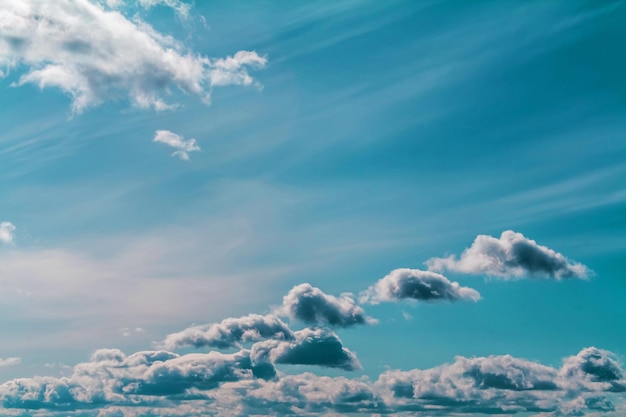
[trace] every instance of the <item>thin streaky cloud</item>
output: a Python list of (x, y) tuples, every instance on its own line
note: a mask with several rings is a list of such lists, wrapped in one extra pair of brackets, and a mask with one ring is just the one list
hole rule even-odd
[(165, 144), (175, 149), (171, 156), (180, 158), (182, 160), (188, 161), (190, 158), (189, 153), (200, 151), (201, 149), (197, 144), (196, 139), (189, 139), (185, 140), (183, 137), (168, 130), (157, 130), (153, 139), (153, 141)]

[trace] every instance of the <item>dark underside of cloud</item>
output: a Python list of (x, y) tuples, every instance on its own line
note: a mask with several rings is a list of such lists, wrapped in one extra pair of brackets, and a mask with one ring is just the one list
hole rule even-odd
[(472, 274), (482, 274), (505, 278), (513, 278), (528, 277), (562, 279), (571, 278), (587, 278), (591, 273), (586, 266), (568, 259), (563, 255), (549, 248), (539, 245), (533, 240), (528, 239), (520, 233), (509, 230), (502, 232), (500, 238), (485, 235), (478, 235), (471, 246), (465, 250), (459, 258), (452, 256), (445, 258), (432, 258), (425, 263), (431, 271), (449, 271)]
[(326, 294), (318, 288), (314, 287), (307, 283), (295, 286), (284, 298), (281, 312), (293, 320), (298, 320), (308, 324), (323, 325), (327, 325), (339, 327), (348, 327), (361, 324), (371, 323), (372, 319), (368, 318), (362, 308), (356, 304), (351, 295), (347, 294), (337, 297)]
[(377, 303), (382, 302), (392, 302), (404, 300), (414, 300), (428, 302), (451, 302), (465, 300), (478, 301), (481, 295), (472, 288), (460, 286), (458, 282), (451, 282), (445, 276), (433, 272), (414, 269), (401, 268), (391, 272), (363, 293), (360, 298), (361, 302)]

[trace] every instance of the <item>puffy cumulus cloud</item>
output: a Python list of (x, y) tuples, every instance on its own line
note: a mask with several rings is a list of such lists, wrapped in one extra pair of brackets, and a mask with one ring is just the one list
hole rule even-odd
[(334, 377), (320, 376), (310, 373), (304, 373), (296, 375), (284, 375), (274, 380), (245, 382), (225, 385), (215, 393), (216, 404), (230, 403), (237, 404), (241, 407), (231, 414), (236, 416), (251, 415), (320, 415), (327, 413), (332, 415), (336, 412), (348, 414), (359, 412), (370, 412), (374, 410), (385, 410), (386, 406), (377, 393), (374, 386), (366, 379), (350, 379), (343, 377)]
[(582, 349), (577, 355), (565, 358), (561, 367), (560, 374), (563, 381), (567, 381), (572, 384), (574, 384), (567, 387), (574, 390), (586, 389), (587, 390), (604, 390), (616, 392), (626, 392), (626, 386), (623, 380), (623, 372), (622, 367), (616, 356), (611, 352), (593, 347)]
[(197, 144), (195, 139), (190, 139), (186, 140), (179, 135), (167, 130), (157, 130), (153, 139), (153, 141), (165, 144), (175, 149), (177, 149), (170, 155), (186, 161), (190, 159), (189, 153), (199, 151), (201, 150)]
[(587, 278), (590, 273), (589, 269), (584, 265), (570, 260), (560, 253), (541, 245), (519, 233), (509, 230), (502, 232), (500, 238), (485, 235), (478, 235), (470, 247), (465, 250), (459, 258), (453, 255), (445, 258), (432, 258), (425, 263), (431, 271), (451, 271), (472, 274), (483, 274), (505, 278), (533, 277), (562, 279), (569, 278)]
[(388, 301), (396, 301), (408, 299), (431, 302), (444, 301), (455, 301), (466, 300), (477, 301), (481, 298), (479, 292), (469, 287), (463, 287), (457, 282), (452, 282), (442, 275), (434, 272), (402, 268), (393, 271), (362, 293), (360, 297), (361, 302), (377, 303)]
[(183, 347), (208, 347), (221, 348), (238, 347), (240, 343), (272, 338), (283, 340), (292, 340), (294, 336), (288, 325), (275, 315), (265, 315), (251, 314), (237, 318), (228, 318), (218, 323), (190, 327), (178, 332), (169, 335), (158, 346), (171, 350)]
[(256, 369), (251, 364), (249, 351), (245, 350), (231, 354), (225, 354), (216, 352), (181, 355), (165, 351), (143, 351), (127, 356), (117, 349), (105, 349), (95, 352), (89, 361), (76, 365), (71, 376), (59, 378), (47, 377), (22, 378), (12, 380), (0, 385), (0, 402), (4, 408), (35, 409), (62, 409), (67, 410), (100, 407), (110, 404), (125, 405), (157, 404), (172, 397), (181, 398), (194, 397), (190, 390), (209, 390), (217, 388), (222, 383), (254, 378)]
[[(89, 107), (111, 100), (129, 99), (133, 105), (141, 108), (170, 109), (176, 105), (166, 103), (164, 97), (174, 89), (199, 97), (208, 104), (213, 86), (234, 85), (258, 85), (248, 72), (248, 68), (263, 68), (267, 59), (252, 51), (239, 51), (230, 57), (213, 59), (189, 51), (179, 42), (158, 32), (137, 17), (130, 21), (120, 11), (112, 9), (100, 2), (85, 0), (60, 0), (53, 2), (42, 0), (0, 0), (0, 76), (5, 76), (13, 68), (26, 68), (25, 72), (14, 85), (34, 84), (41, 88), (56, 87), (72, 97), (72, 112), (79, 113)], [(146, 7), (161, 3), (170, 5), (180, 11), (186, 10), (186, 4), (176, 0), (140, 0)]]
[(343, 294), (339, 297), (326, 294), (318, 288), (314, 287), (307, 283), (303, 283), (292, 288), (287, 295), (283, 297), (283, 302), (280, 312), (292, 319), (299, 320), (308, 324), (323, 324), (340, 327), (348, 327), (360, 324), (370, 324), (376, 322), (372, 319), (367, 317), (363, 309), (355, 303), (353, 297), (349, 294)]
[(14, 236), (14, 232), (16, 228), (12, 223), (8, 222), (0, 222), (0, 242), (5, 243), (12, 243), (13, 241)]
[[(496, 414), (500, 415), (571, 416), (612, 416), (623, 415), (619, 401), (623, 394), (614, 390), (612, 383), (623, 383), (623, 369), (612, 353), (588, 347), (572, 357), (565, 358), (560, 369), (508, 355), (467, 358), (458, 356), (453, 362), (428, 369), (388, 370), (372, 381), (365, 377), (354, 378), (321, 376), (310, 373), (288, 375), (280, 372), (267, 373), (268, 368), (255, 366), (255, 352), (245, 350), (229, 355), (218, 353), (179, 355), (165, 351), (147, 351), (128, 356), (117, 350), (100, 350), (87, 362), (76, 366), (72, 375), (66, 378), (37, 377), (10, 381), (0, 386), (0, 400), (5, 408), (1, 415), (11, 415), (11, 409), (41, 409), (42, 415), (121, 416), (198, 416), (207, 415), (230, 416), (271, 415), (317, 416), (327, 414), (434, 416)], [(262, 358), (267, 360), (272, 353), (262, 353)], [(263, 362), (263, 366), (271, 367), (271, 363)]]
[(255, 343), (251, 349), (251, 356), (253, 363), (263, 364), (267, 362), (279, 364), (312, 365), (350, 370), (361, 369), (361, 365), (355, 354), (343, 346), (342, 342), (338, 336), (330, 330), (321, 328), (306, 328), (300, 331), (295, 332), (293, 341), (268, 340)]
[[(595, 369), (582, 370), (580, 364), (585, 362), (589, 349), (597, 353), (594, 347), (582, 351), (574, 357), (566, 359), (562, 368), (558, 369), (524, 359), (515, 358), (509, 355), (472, 358), (457, 357), (454, 363), (448, 364), (425, 370), (397, 371), (387, 371), (380, 376), (376, 384), (387, 404), (396, 403), (399, 408), (422, 411), (430, 409), (444, 409), (448, 412), (477, 413), (499, 413), (514, 414), (518, 412), (543, 412), (552, 415), (584, 415), (588, 410), (613, 409), (613, 404), (609, 398), (615, 384), (589, 385), (587, 381), (599, 372)], [(602, 369), (611, 368), (610, 378), (618, 378), (613, 366), (620, 366), (615, 362), (607, 363), (603, 359), (612, 354), (605, 352), (601, 359), (594, 355), (603, 364)], [(563, 414), (574, 408), (579, 414)], [(571, 399), (577, 399), (574, 407)], [(574, 362), (579, 366), (569, 366)]]

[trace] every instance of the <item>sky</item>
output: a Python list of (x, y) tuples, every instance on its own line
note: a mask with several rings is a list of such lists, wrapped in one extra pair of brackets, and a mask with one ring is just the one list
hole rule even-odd
[(9, 416), (141, 417), (252, 416), (622, 416), (626, 414), (626, 105), (625, 4), (621, 1), (347, 1), (0, 0), (0, 415)]

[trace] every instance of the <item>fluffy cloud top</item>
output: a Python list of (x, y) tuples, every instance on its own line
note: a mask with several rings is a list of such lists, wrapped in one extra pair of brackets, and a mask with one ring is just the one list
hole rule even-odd
[[(210, 101), (211, 90), (214, 86), (233, 85), (249, 86), (256, 83), (248, 72), (248, 68), (263, 68), (267, 59), (252, 51), (240, 51), (231, 57), (216, 59), (205, 57), (186, 50), (183, 45), (171, 37), (160, 34), (147, 24), (137, 19), (131, 21), (118, 11), (105, 8), (102, 4), (86, 0), (61, 0), (53, 2), (38, 0), (0, 0), (0, 76), (5, 76), (10, 68), (26, 68), (27, 72), (21, 76), (15, 85), (34, 84), (42, 88), (52, 87), (60, 89), (72, 97), (72, 110), (77, 113), (108, 100), (129, 99), (133, 105), (142, 108), (167, 109), (173, 106), (164, 102), (164, 97), (173, 88), (188, 94), (196, 95), (206, 102)], [(184, 11), (183, 4), (177, 1), (158, 1), (146, 0), (145, 6), (163, 2)]]
[(318, 288), (314, 287), (307, 283), (303, 283), (294, 287), (283, 299), (282, 307), (280, 311), (292, 319), (299, 320), (309, 324), (325, 324), (340, 327), (348, 327), (359, 324), (373, 323), (374, 321), (366, 316), (364, 310), (359, 306), (355, 302), (351, 295), (347, 294), (343, 294), (339, 297), (326, 294)]
[(189, 153), (202, 150), (197, 144), (195, 139), (184, 140), (184, 138), (168, 130), (157, 130), (153, 141), (156, 142), (163, 143), (177, 150), (172, 153), (173, 157), (178, 157), (182, 160), (189, 160)]
[(14, 232), (16, 228), (15, 227), (12, 223), (8, 222), (0, 222), (0, 242), (5, 243), (11, 243), (13, 240)]
[(361, 294), (360, 300), (363, 302), (375, 303), (392, 301), (393, 302), (406, 299), (410, 299), (429, 302), (446, 301), (455, 301), (466, 300), (477, 301), (481, 298), (479, 292), (469, 287), (463, 287), (457, 282), (451, 282), (444, 276), (440, 274), (428, 271), (403, 268), (394, 270), (380, 280), (373, 286)]
[(561, 279), (568, 278), (587, 278), (590, 272), (586, 266), (569, 260), (564, 255), (544, 246), (538, 244), (533, 240), (528, 239), (520, 233), (509, 230), (502, 232), (500, 238), (485, 235), (478, 235), (471, 246), (465, 250), (459, 259), (453, 255), (446, 258), (432, 258), (426, 262), (429, 270), (436, 271), (450, 271), (474, 274), (485, 274), (505, 278), (532, 277)]
[(360, 364), (354, 353), (345, 348), (337, 335), (328, 329), (316, 328), (317, 329), (306, 328), (294, 333), (295, 339), (291, 341), (268, 340), (256, 343), (251, 347), (251, 357), (254, 363), (262, 363), (267, 362), (281, 364), (306, 365), (313, 365), (351, 370), (362, 369)]
[(178, 332), (168, 335), (161, 345), (165, 348), (172, 350), (183, 347), (190, 346), (198, 348), (203, 347), (226, 348), (238, 346), (242, 342), (256, 341), (269, 338), (274, 338), (282, 340), (292, 340), (294, 336), (288, 325), (279, 318), (273, 315), (265, 315), (252, 314), (238, 318), (228, 318), (219, 323), (190, 327)]

